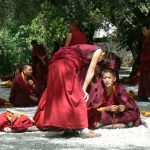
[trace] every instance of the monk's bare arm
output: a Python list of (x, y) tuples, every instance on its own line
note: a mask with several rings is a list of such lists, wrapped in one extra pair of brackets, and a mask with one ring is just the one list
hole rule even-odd
[(72, 33), (68, 33), (65, 44), (65, 46), (69, 46), (72, 38)]
[(101, 55), (102, 55), (102, 51), (103, 50), (99, 49), (95, 51), (92, 57), (91, 62), (88, 69), (85, 80), (83, 85), (83, 89), (85, 92), (88, 86), (92, 80), (93, 77), (95, 73), (95, 69), (97, 64), (99, 60)]

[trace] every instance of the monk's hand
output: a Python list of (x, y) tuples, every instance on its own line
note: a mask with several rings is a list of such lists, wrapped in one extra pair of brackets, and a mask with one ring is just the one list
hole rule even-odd
[(39, 101), (38, 98), (32, 95), (30, 95), (30, 99), (35, 102), (37, 103)]
[(35, 84), (34, 84), (33, 80), (29, 80), (29, 85), (30, 85), (34, 88), (35, 88)]
[(108, 110), (112, 112), (114, 112), (118, 110), (118, 106), (117, 105), (113, 105), (107, 108), (110, 108)]
[(84, 97), (86, 103), (89, 99), (89, 94), (85, 91), (84, 90), (85, 96)]
[(119, 105), (118, 108), (119, 111), (121, 112), (125, 111), (126, 108), (125, 105)]
[(107, 53), (103, 52), (102, 53), (99, 60), (100, 61), (104, 60), (106, 56), (106, 54)]

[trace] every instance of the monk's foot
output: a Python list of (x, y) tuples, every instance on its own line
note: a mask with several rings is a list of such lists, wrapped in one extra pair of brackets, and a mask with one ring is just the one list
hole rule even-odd
[(100, 137), (102, 135), (100, 133), (96, 133), (91, 130), (88, 130), (90, 131), (86, 133), (82, 132), (80, 133), (79, 137), (84, 138), (89, 138)]
[(66, 129), (68, 130), (65, 130), (62, 136), (65, 137), (74, 137), (79, 136), (79, 131), (70, 129)]
[(97, 122), (95, 128), (95, 129), (102, 128), (103, 125), (101, 124), (103, 123)]
[(28, 127), (27, 131), (31, 132), (34, 131), (39, 131), (39, 129), (35, 126), (30, 126), (32, 127)]
[(14, 131), (10, 128), (10, 127), (6, 127), (2, 130), (5, 132), (10, 133)]
[(134, 126), (134, 123), (132, 122), (130, 122), (125, 125), (129, 128), (130, 128)]

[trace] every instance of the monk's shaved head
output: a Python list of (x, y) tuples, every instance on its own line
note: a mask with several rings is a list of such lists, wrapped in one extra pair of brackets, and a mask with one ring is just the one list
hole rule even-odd
[(30, 65), (25, 65), (22, 67), (22, 71), (26, 71), (28, 68), (32, 68), (32, 66)]
[(116, 77), (116, 73), (114, 69), (108, 68), (107, 68), (102, 71), (102, 75), (103, 77), (105, 73), (109, 73), (113, 75), (115, 77)]

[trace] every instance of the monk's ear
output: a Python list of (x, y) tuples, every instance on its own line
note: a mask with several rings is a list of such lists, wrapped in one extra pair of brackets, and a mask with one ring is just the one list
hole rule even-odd
[(114, 77), (114, 82), (116, 82), (116, 77)]

